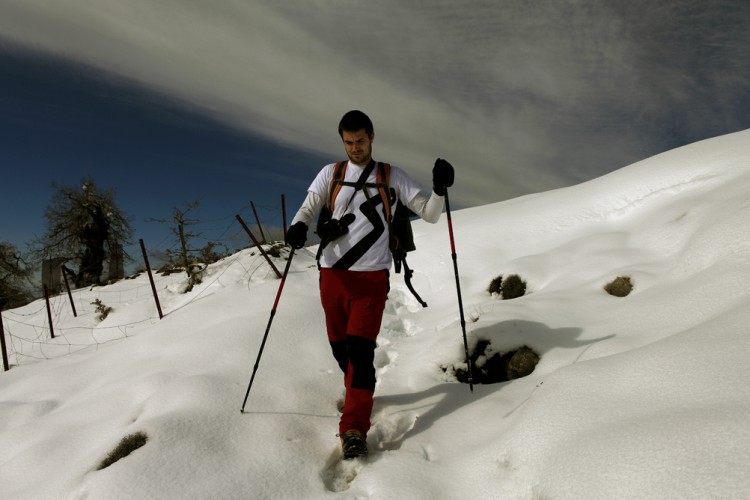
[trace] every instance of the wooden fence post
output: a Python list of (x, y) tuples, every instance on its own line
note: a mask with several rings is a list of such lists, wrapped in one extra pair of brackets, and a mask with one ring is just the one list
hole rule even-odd
[(261, 243), (267, 243), (267, 241), (264, 234), (261, 223), (256, 210), (254, 203), (251, 201), (251, 205), (261, 236)]
[(63, 276), (65, 285), (74, 317), (77, 317), (77, 314), (72, 295), (67, 275), (67, 269), (65, 265), (61, 265), (61, 272)]
[(144, 242), (143, 238), (139, 240), (145, 264), (149, 278), (152, 291), (155, 301), (160, 321), (163, 317), (162, 310), (161, 308), (152, 273), (148, 259)]
[(273, 263), (258, 241), (247, 226), (244, 221), (239, 214), (236, 214), (236, 218), (251, 238), (254, 243), (264, 257), (275, 272), (278, 278), (281, 279), (282, 275)]
[(53, 339), (55, 338), (53, 325), (52, 318), (51, 308), (50, 306), (48, 288), (46, 284), (43, 284), (43, 291), (45, 299), (48, 317), (49, 326), (50, 330), (51, 338)]
[(0, 303), (0, 350), (2, 350), (2, 358), (4, 371), (8, 371), (10, 369), (9, 364), (6, 345), (5, 339), (4, 328), (2, 318), (2, 309), (3, 305)]

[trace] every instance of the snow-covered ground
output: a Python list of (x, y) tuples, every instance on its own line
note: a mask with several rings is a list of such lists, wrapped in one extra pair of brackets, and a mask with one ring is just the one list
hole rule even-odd
[[(407, 291), (400, 275), (394, 275), (376, 357), (378, 380), (368, 460), (337, 463), (337, 401), (343, 382), (327, 345), (319, 299), (313, 248), (296, 252), (244, 414), (239, 411), (280, 282), (256, 252), (245, 250), (211, 266), (203, 284), (188, 294), (178, 294), (183, 275), (156, 278), (165, 318), (158, 320), (146, 276), (73, 294), (80, 314), (74, 319), (65, 295), (52, 299), (57, 339), (50, 340), (42, 302), (2, 313), (14, 368), (0, 375), (0, 492), (3, 499), (148, 499), (345, 498), (416, 499), (510, 498), (517, 499), (750, 498), (750, 306), (750, 130), (673, 150), (577, 186), (454, 212), (453, 222), (470, 347), (487, 339), (499, 353), (527, 345), (542, 356), (532, 375), (505, 383), (469, 386), (452, 380), (452, 369), (463, 362), (463, 341), (445, 216), (437, 225), (414, 224), (417, 249), (409, 258), (415, 286), (430, 307), (422, 309)], [(527, 296), (503, 301), (485, 291), (494, 276), (517, 273), (529, 283)], [(95, 469), (123, 437), (138, 431), (148, 435), (147, 444), (104, 470)], [(629, 296), (617, 299), (602, 290), (616, 276), (630, 276), (636, 288)], [(91, 302), (98, 298), (114, 311), (98, 323)], [(453, 159), (460, 182), (460, 159)]]

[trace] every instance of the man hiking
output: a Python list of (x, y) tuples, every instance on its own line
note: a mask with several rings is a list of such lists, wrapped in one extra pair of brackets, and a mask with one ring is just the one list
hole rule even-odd
[(367, 454), (366, 436), (369, 429), (375, 383), (374, 352), (389, 289), (389, 270), (392, 264), (389, 216), (400, 202), (429, 223), (437, 223), (443, 209), (445, 189), (453, 184), (454, 169), (446, 160), (437, 159), (433, 169), (433, 190), (430, 196), (423, 195), (419, 186), (400, 168), (375, 162), (372, 157), (372, 145), (375, 137), (371, 120), (362, 111), (347, 112), (340, 121), (338, 129), (349, 161), (328, 164), (320, 171), (310, 186), (306, 197), (287, 232), (286, 242), (294, 249), (301, 249), (306, 241), (308, 229), (321, 209), (330, 210), (330, 219), (317, 226), (322, 241), (318, 255), (320, 272), (320, 296), (325, 315), (328, 339), (334, 356), (343, 373), (346, 391), (339, 429), (344, 458), (348, 459)]

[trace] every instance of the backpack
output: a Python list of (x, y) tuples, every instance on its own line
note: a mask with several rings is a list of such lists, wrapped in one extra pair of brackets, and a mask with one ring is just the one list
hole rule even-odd
[[(396, 202), (396, 208), (391, 214), (390, 164), (371, 161), (356, 183), (344, 182), (347, 161), (337, 162), (334, 168), (326, 202), (318, 218), (316, 233), (320, 235), (325, 232), (320, 228), (330, 221), (334, 209), (336, 197), (344, 185), (354, 186), (355, 192), (366, 187), (376, 187), (383, 201), (383, 210), (389, 233), (389, 245), (394, 263), (394, 270), (398, 274), (403, 266), (405, 283), (410, 291), (423, 307), (428, 307), (411, 285), (412, 271), (406, 262), (407, 253), (416, 250), (411, 225), (411, 218), (417, 215), (400, 202)], [(365, 183), (375, 165), (377, 165), (376, 184)], [(319, 258), (325, 245), (331, 242), (323, 240), (320, 245), (318, 253)]]

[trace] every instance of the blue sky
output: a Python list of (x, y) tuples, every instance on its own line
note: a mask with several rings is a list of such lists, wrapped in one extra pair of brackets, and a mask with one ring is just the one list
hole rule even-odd
[(479, 205), (582, 182), (683, 144), (750, 127), (750, 4), (744, 0), (633, 2), (436, 1), (427, 3), (395, 1), (188, 2), (181, 0), (109, 2), (23, 0), (0, 4), (0, 164), (3, 171), (0, 239), (21, 246), (44, 230), (43, 212), (51, 196), (51, 181), (73, 186), (90, 174), (102, 188), (115, 188), (120, 206), (134, 218), (134, 242), (143, 237), (149, 247), (166, 248), (171, 244), (167, 227), (146, 219), (169, 217), (172, 209), (200, 198), (203, 235), (235, 247), (245, 239), (233, 216), (238, 211), (251, 220), (250, 200), (258, 206), (263, 223), (281, 225), (280, 194), (285, 193), (290, 219), (319, 167), (344, 156), (335, 125), (348, 109), (361, 109), (372, 116), (376, 128), (375, 157), (404, 167), (427, 188), (433, 159), (444, 156), (456, 166), (457, 180), (452, 192), (456, 207)]
[(173, 242), (166, 225), (148, 219), (170, 219), (173, 207), (183, 207), (198, 198), (201, 206), (190, 214), (202, 222), (193, 229), (203, 233), (203, 239), (223, 241), (232, 250), (250, 241), (233, 216), (239, 212), (251, 226), (255, 220), (249, 202), (254, 203), (263, 223), (280, 227), (282, 223), (281, 195), (285, 193), (290, 220), (310, 181), (295, 172), (301, 164), (321, 165), (324, 161), (320, 155), (279, 145), (198, 114), (164, 96), (92, 68), (16, 48), (0, 52), (0, 156), (8, 180), (0, 204), (3, 214), (2, 240), (15, 242), (20, 247), (44, 231), (43, 214), (54, 190), (51, 183), (75, 186), (90, 175), (101, 188), (114, 188), (119, 206), (133, 218), (135, 251), (141, 237), (149, 248), (168, 248)]

